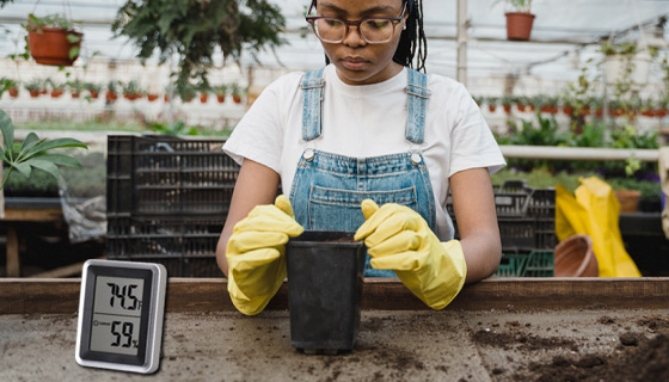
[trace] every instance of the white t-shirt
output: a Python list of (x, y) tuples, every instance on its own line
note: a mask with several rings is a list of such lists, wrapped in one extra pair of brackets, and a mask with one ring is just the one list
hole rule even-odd
[(303, 93), (299, 87), (303, 73), (289, 73), (277, 79), (264, 90), (236, 127), (224, 146), (224, 151), (240, 164), (247, 158), (269, 167), (280, 175), (284, 193), (289, 194), (299, 158), (306, 148), (352, 157), (370, 157), (419, 150), (424, 156), (436, 200), (437, 235), (443, 240), (449, 240), (453, 232), (452, 223), (445, 209), (451, 175), (467, 169), (486, 167), (492, 173), (503, 167), (505, 162), (500, 150), (480, 110), (463, 85), (449, 78), (437, 75), (429, 75), (428, 86), (431, 95), (426, 115), (424, 143), (419, 146), (404, 139), (407, 116), (407, 94), (403, 91), (407, 84), (407, 68), (386, 81), (370, 85), (353, 86), (343, 83), (338, 77), (334, 66), (328, 65), (324, 72), (325, 85), (321, 137), (308, 142), (302, 140)]

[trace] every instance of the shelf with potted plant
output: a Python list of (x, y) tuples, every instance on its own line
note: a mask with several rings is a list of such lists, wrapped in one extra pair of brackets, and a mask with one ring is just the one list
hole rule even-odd
[(92, 82), (85, 82), (84, 85), (84, 89), (88, 92), (88, 96), (92, 99), (98, 99), (103, 87), (101, 84)]
[(184, 103), (190, 103), (197, 95), (197, 86), (189, 83), (184, 86), (184, 87), (181, 93), (180, 92), (181, 101)]
[(81, 45), (83, 38), (83, 33), (75, 30), (75, 24), (66, 18), (59, 14), (51, 14), (39, 17), (31, 13), (28, 17), (26, 24), (24, 26), (28, 33), (27, 43), (30, 54), (36, 63), (44, 65), (63, 66), (71, 66), (79, 56)]
[(217, 85), (213, 87), (213, 91), (216, 96), (218, 104), (219, 103), (224, 103), (225, 101), (226, 96), (228, 92), (228, 86), (224, 84), (220, 84), (222, 85)]
[[(508, 9), (505, 13), (507, 35), (507, 39), (513, 41), (529, 41), (536, 16), (535, 14), (531, 13), (532, 0), (504, 0)], [(501, 1), (502, 0), (497, 0), (495, 4)]]
[(121, 84), (122, 88), (122, 93), (124, 98), (132, 102), (133, 101), (143, 98), (145, 92), (137, 80), (132, 80)]
[(109, 80), (106, 86), (105, 100), (112, 102), (117, 100), (119, 95), (120, 89), (119, 89), (121, 86), (117, 80)]
[(19, 95), (19, 81), (6, 77), (2, 77), (0, 80), (0, 98), (5, 91), (6, 91), (11, 98), (17, 98)]
[(230, 91), (232, 99), (235, 104), (241, 104), (242, 102), (242, 97), (243, 97), (245, 93), (241, 86), (240, 85), (236, 83), (232, 83), (230, 86)]
[(44, 82), (43, 80), (38, 78), (34, 78), (25, 83), (24, 84), (24, 88), (28, 91), (31, 98), (37, 98), (42, 94), (42, 90), (45, 89)]
[(489, 97), (485, 97), (485, 103), (489, 112), (494, 113), (496, 110), (498, 104), (499, 98), (500, 97), (490, 96)]
[(85, 90), (85, 86), (84, 82), (79, 79), (73, 79), (75, 80), (68, 81), (65, 83), (66, 87), (69, 91), (71, 96), (71, 98), (76, 99), (80, 98), (81, 94)]
[(49, 93), (52, 99), (53, 98), (57, 98), (61, 97), (64, 93), (66, 89), (66, 85), (65, 84), (53, 79), (49, 78), (47, 81), (47, 85), (50, 90)]
[(210, 86), (206, 84), (202, 84), (202, 85), (198, 87), (199, 93), (199, 99), (202, 104), (206, 104), (208, 101), (209, 95), (212, 90)]

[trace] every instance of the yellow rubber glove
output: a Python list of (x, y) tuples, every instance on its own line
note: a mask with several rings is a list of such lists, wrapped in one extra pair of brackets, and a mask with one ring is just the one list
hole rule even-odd
[(408, 289), (432, 309), (443, 309), (455, 298), (464, 285), (467, 267), (460, 242), (455, 240), (442, 243), (432, 231), (422, 216), (408, 207), (393, 203), (385, 204), (380, 208), (373, 200), (365, 199), (360, 206), (367, 221), (360, 226), (355, 235), (355, 240), (364, 240), (371, 258), (370, 265), (376, 269), (392, 269)]
[(227, 244), (226, 255), (229, 267), (228, 276), (228, 291), (235, 307), (242, 313), (248, 315), (255, 315), (261, 312), (280, 288), (286, 276), (285, 245), (291, 237), (297, 237), (304, 231), (303, 227), (295, 221), (293, 211), (288, 198), (283, 195), (278, 195), (274, 205), (258, 205), (247, 216), (236, 224)]

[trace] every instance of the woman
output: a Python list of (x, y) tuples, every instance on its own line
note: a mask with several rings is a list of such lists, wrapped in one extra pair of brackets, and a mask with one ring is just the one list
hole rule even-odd
[[(259, 314), (276, 292), (286, 276), (284, 246), (289, 238), (298, 236), (305, 230), (344, 230), (356, 233), (355, 240), (364, 240), (369, 253), (365, 276), (396, 276), (419, 298), (435, 309), (446, 307), (466, 282), (475, 282), (492, 274), (499, 264), (501, 250), (490, 173), (504, 166), (504, 159), (476, 104), (461, 84), (441, 76), (428, 76), (410, 68), (417, 52), (417, 68), (423, 68), (426, 52), (421, 0), (313, 0), (306, 18), (324, 47), (328, 66), (313, 72), (286, 74), (266, 88), (233, 132), (223, 149), (242, 165), (217, 250), (218, 265), (228, 277), (228, 288), (232, 301), (243, 314)], [(453, 223), (444, 209), (450, 187), (461, 240), (453, 240)], [(286, 196), (275, 197), (280, 182)]]

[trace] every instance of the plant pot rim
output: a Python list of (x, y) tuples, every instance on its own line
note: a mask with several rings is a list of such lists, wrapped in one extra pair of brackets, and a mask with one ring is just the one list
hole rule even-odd
[(81, 32), (71, 28), (54, 27), (46, 26), (40, 26), (42, 27), (37, 27), (29, 29), (28, 32), (31, 33), (35, 33), (39, 34), (44, 32), (67, 33), (75, 34), (79, 36), (83, 36), (83, 32)]
[(505, 12), (505, 16), (518, 16), (534, 18), (536, 17), (536, 15), (530, 12), (525, 12), (517, 11), (515, 12)]

